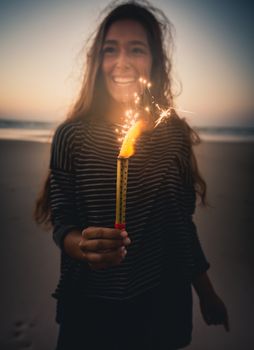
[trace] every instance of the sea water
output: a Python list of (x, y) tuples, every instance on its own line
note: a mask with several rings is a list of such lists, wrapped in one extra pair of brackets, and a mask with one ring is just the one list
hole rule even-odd
[[(46, 143), (50, 143), (54, 134), (55, 129), (59, 123), (53, 122), (32, 121), (16, 120), (0, 119), (0, 139), (34, 141)], [(202, 141), (218, 142), (254, 142), (254, 127), (241, 127), (237, 126), (233, 127), (223, 127), (209, 126), (207, 127), (193, 127), (198, 133)]]

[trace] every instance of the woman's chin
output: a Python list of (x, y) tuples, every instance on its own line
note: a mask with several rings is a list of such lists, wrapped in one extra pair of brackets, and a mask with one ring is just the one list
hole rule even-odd
[(119, 103), (134, 103), (135, 99), (135, 94), (139, 94), (141, 93), (140, 88), (141, 87), (136, 84), (131, 84), (127, 87), (124, 87), (119, 85), (116, 89), (110, 91), (110, 93), (114, 100)]
[(113, 98), (116, 103), (123, 104), (133, 104), (134, 102), (134, 93), (130, 94), (118, 94), (113, 96)]

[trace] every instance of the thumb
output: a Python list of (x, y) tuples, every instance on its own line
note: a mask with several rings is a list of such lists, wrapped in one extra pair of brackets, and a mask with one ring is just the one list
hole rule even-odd
[(227, 315), (223, 323), (225, 329), (228, 333), (230, 330), (229, 321)]

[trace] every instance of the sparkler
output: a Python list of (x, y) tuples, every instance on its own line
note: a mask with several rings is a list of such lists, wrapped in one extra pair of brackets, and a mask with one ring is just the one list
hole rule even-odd
[[(125, 115), (126, 117), (122, 130), (116, 129), (116, 133), (120, 134), (118, 139), (122, 144), (119, 155), (117, 159), (117, 171), (116, 194), (116, 209), (115, 228), (122, 229), (126, 228), (125, 216), (126, 212), (126, 199), (128, 175), (128, 160), (135, 153), (134, 147), (136, 141), (140, 135), (147, 127), (150, 117), (150, 108), (148, 104), (154, 104), (159, 115), (154, 124), (154, 128), (171, 116), (171, 110), (180, 110), (170, 107), (165, 109), (154, 102), (154, 99), (150, 92), (151, 83), (142, 77), (138, 80), (143, 86), (143, 90), (142, 99), (136, 92), (134, 95), (135, 110), (130, 109), (126, 111)], [(145, 113), (139, 120), (139, 115), (138, 109)], [(181, 110), (179, 111), (192, 113), (192, 112)], [(146, 119), (147, 114), (149, 115)]]
[(125, 229), (126, 225), (125, 224), (126, 202), (127, 185), (128, 175), (128, 161), (130, 157), (134, 154), (134, 146), (137, 139), (142, 132), (145, 126), (144, 121), (140, 120), (134, 122), (125, 136), (122, 145), (119, 155), (117, 159), (117, 173), (116, 196), (116, 213), (115, 228), (121, 229)]
[(115, 228), (120, 229), (125, 229), (126, 225), (125, 224), (126, 200), (127, 187), (128, 171), (128, 158), (124, 158), (119, 156), (117, 159), (117, 175), (116, 196), (116, 211)]

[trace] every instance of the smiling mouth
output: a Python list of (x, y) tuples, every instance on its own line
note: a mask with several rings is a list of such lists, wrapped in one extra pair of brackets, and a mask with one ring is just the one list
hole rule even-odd
[(121, 85), (128, 85), (136, 82), (137, 80), (135, 78), (125, 77), (113, 77), (112, 79), (114, 83)]

